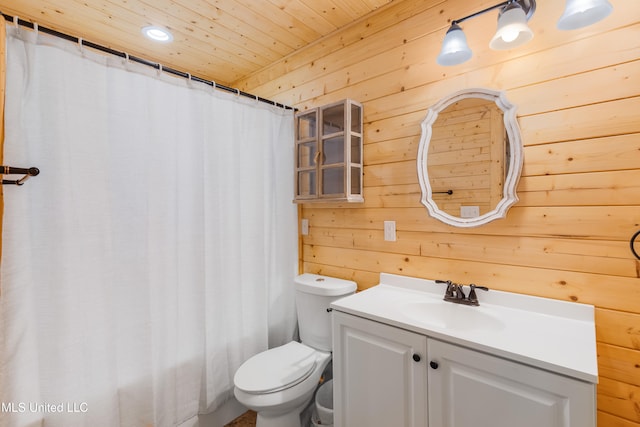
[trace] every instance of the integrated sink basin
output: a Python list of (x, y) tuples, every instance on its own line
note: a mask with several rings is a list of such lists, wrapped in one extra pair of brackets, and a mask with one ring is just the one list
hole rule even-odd
[(474, 330), (498, 331), (502, 330), (505, 326), (504, 322), (483, 307), (476, 307), (457, 304), (442, 300), (438, 301), (416, 302), (405, 304), (400, 311), (404, 315), (414, 321), (434, 327), (445, 329), (461, 329), (467, 331)]

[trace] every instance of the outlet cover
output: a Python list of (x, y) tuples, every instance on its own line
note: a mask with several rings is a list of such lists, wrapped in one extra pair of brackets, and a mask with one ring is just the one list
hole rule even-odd
[(301, 219), (301, 235), (308, 235), (309, 233), (309, 220), (307, 219)]
[(479, 206), (461, 206), (460, 209), (460, 216), (463, 218), (475, 218), (479, 216), (480, 216), (479, 210)]

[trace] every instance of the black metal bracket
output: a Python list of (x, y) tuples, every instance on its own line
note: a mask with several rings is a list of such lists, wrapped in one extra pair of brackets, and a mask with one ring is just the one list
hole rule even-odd
[(635, 249), (634, 245), (636, 240), (639, 235), (640, 237), (640, 231), (637, 231), (632, 237), (630, 241), (630, 248), (634, 256), (639, 260), (640, 260), (640, 256), (636, 250)]
[(25, 175), (21, 178), (16, 180), (7, 180), (3, 179), (2, 182), (3, 185), (11, 184), (21, 186), (19, 185), (23, 185), (26, 180), (33, 176), (37, 176), (40, 172), (38, 168), (34, 167), (28, 168), (20, 168), (8, 166), (0, 166), (0, 172), (2, 175), (21, 174)]
[(474, 18), (495, 9), (501, 8), (500, 14), (504, 11), (506, 6), (508, 6), (513, 3), (518, 4), (523, 10), (526, 16), (527, 22), (535, 12), (536, 6), (535, 0), (507, 0), (497, 4), (489, 7), (459, 19), (451, 21), (452, 25), (456, 25), (461, 23), (469, 19)]

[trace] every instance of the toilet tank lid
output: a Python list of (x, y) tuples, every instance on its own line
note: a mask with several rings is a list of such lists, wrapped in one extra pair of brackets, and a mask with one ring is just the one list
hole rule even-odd
[(348, 280), (325, 276), (308, 273), (306, 273), (296, 277), (295, 281), (298, 290), (306, 293), (325, 296), (332, 296), (347, 295), (356, 291), (357, 285), (355, 282)]

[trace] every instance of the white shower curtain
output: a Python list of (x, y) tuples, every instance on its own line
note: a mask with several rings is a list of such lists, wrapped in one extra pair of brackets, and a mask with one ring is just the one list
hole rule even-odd
[(296, 209), (292, 202), (293, 116), (291, 112), (158, 72), (152, 68), (103, 55), (46, 35), (10, 26), (7, 36), (7, 67), (5, 165), (40, 168), (41, 174), (20, 186), (4, 186), (5, 207), (1, 272), (0, 323), (0, 427), (130, 427), (197, 426), (197, 414), (213, 411), (232, 395), (234, 370), (251, 355), (292, 339), (295, 327), (293, 280), (297, 266)]

